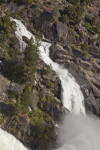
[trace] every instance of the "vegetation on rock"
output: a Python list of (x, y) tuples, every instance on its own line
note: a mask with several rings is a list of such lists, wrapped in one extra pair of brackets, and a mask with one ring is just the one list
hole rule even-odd
[(19, 53), (19, 49), (17, 48), (15, 48), (18, 43), (18, 39), (15, 37), (14, 30), (13, 26), (15, 26), (14, 21), (13, 23), (10, 19), (10, 15), (8, 11), (7, 13), (3, 18), (0, 14), (0, 57), (5, 59), (8, 60), (13, 60), (17, 59)]
[(36, 71), (36, 66), (39, 59), (38, 50), (37, 44), (33, 44), (33, 40), (30, 40), (30, 41), (24, 53), (23, 69), (23, 77), (24, 81), (25, 81), (32, 85), (34, 84), (34, 75)]

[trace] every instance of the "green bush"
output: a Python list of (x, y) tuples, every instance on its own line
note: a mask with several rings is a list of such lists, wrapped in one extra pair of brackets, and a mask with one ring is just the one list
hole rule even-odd
[(67, 24), (68, 22), (69, 24), (69, 18), (67, 14), (63, 14), (62, 19), (63, 22)]
[[(66, 7), (66, 8), (63, 15), (67, 15), (66, 18), (68, 19), (69, 17), (69, 23), (72, 24), (77, 24), (81, 21), (83, 12), (83, 7), (79, 5), (75, 5), (75, 6)], [(68, 16), (68, 17), (67, 18), (67, 16)]]
[(41, 96), (41, 97), (38, 103), (38, 107), (42, 109), (42, 111), (44, 107), (45, 109), (45, 106), (50, 104), (51, 101), (52, 103), (52, 99), (49, 93), (48, 94)]
[(7, 12), (6, 16), (2, 18), (1, 16), (0, 19), (0, 33), (1, 31), (7, 34), (8, 35), (12, 33), (13, 31), (12, 24), (14, 23), (10, 20), (10, 16), (9, 12)]
[(92, 28), (91, 24), (86, 22), (86, 23), (83, 24), (83, 25), (87, 30), (89, 33), (91, 32)]
[[(27, 85), (26, 85), (23, 91), (22, 96), (21, 96), (16, 92), (9, 90), (8, 91), (8, 97), (10, 101), (10, 105), (12, 106), (13, 110), (13, 112), (11, 113), (15, 114), (24, 113), (28, 114), (29, 112), (29, 107), (31, 103), (32, 99), (31, 88)], [(12, 101), (14, 98), (15, 102)]]
[(85, 17), (85, 21), (84, 21), (83, 25), (87, 30), (89, 34), (93, 34), (98, 33), (100, 32), (100, 28), (98, 26), (97, 28), (98, 18), (96, 17), (91, 17), (86, 15)]
[(13, 59), (14, 60), (18, 57), (19, 51), (19, 50), (15, 48), (18, 43), (19, 43), (17, 39), (14, 34), (14, 27), (13, 29), (14, 24), (10, 19), (10, 15), (8, 11), (7, 13), (4, 17), (0, 17), (0, 48), (1, 46), (0, 54), (1, 58), (3, 58), (7, 60), (11, 59), (11, 60)]
[(88, 55), (89, 48), (87, 43), (85, 43), (81, 45), (81, 48), (85, 55), (86, 58)]
[(52, 138), (52, 137), (50, 133), (52, 129), (53, 130), (54, 129), (52, 125), (52, 121), (51, 117), (38, 109), (35, 110), (29, 114), (31, 116), (29, 116), (31, 119), (30, 125), (31, 135), (32, 138), (35, 139), (34, 146), (32, 146), (36, 149), (42, 149), (40, 150), (44, 149), (48, 149), (47, 146), (48, 148), (51, 141), (54, 142), (51, 140), (55, 140), (53, 139)]
[[(8, 113), (8, 115), (13, 114), (17, 114), (22, 112), (22, 104), (21, 99), (18, 93), (14, 91), (8, 90), (7, 92), (10, 103), (10, 105), (7, 111)], [(16, 101), (13, 101), (14, 100)], [(10, 111), (10, 109), (11, 109), (11, 110)]]

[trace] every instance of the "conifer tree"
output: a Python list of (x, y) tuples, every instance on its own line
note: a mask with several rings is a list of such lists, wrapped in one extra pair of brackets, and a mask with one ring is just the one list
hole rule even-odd
[(29, 84), (31, 85), (34, 84), (34, 75), (36, 71), (36, 66), (39, 59), (38, 52), (38, 48), (36, 44), (33, 44), (33, 40), (31, 39), (24, 53), (24, 58), (23, 69), (24, 75), (23, 73), (24, 78), (24, 82), (25, 81)]
[(29, 106), (31, 102), (32, 99), (31, 90), (29, 86), (30, 85), (26, 85), (23, 91), (22, 98), (22, 104), (23, 110), (27, 113), (29, 110)]

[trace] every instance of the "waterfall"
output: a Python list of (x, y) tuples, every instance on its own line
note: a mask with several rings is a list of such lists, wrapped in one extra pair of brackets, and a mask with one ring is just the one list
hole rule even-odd
[[(51, 60), (49, 56), (49, 48), (51, 45), (50, 43), (44, 42), (41, 41), (41, 46), (39, 48), (40, 56), (44, 62), (48, 65), (52, 67), (52, 68), (58, 75), (61, 81), (62, 89), (62, 98), (64, 107), (65, 107), (72, 113), (76, 114), (83, 113), (83, 114), (85, 113), (84, 102), (84, 98), (82, 93), (80, 89), (80, 87), (76, 82), (74, 78), (68, 71), (68, 70), (63, 68), (63, 67), (56, 63)], [(34, 35), (31, 34), (21, 22), (21, 21), (16, 19), (10, 18), (13, 19), (11, 20), (16, 22), (16, 33), (15, 31), (16, 36), (19, 40), (21, 49), (25, 48), (26, 46), (25, 42), (23, 41), (22, 37), (25, 36), (29, 39), (33, 38), (35, 41), (35, 39)]]
[(0, 150), (29, 150), (23, 146), (23, 144), (19, 141), (12, 135), (1, 129), (0, 130)]
[[(64, 68), (58, 64), (52, 61), (49, 56), (49, 48), (51, 45), (50, 43), (44, 42), (41, 41), (41, 45), (39, 48), (39, 53), (41, 58), (47, 65), (51, 66), (53, 70), (57, 73), (61, 81), (62, 89), (62, 99), (64, 107), (65, 107), (71, 112), (70, 115), (66, 116), (63, 124), (60, 131), (60, 137), (59, 141), (60, 145), (61, 148), (56, 149), (58, 150), (100, 150), (100, 122), (97, 118), (88, 116), (82, 114), (85, 114), (84, 99), (83, 95), (80, 89), (80, 87), (75, 80), (73, 76), (69, 73), (67, 69)], [(32, 38), (35, 40), (35, 39), (34, 35), (31, 34), (21, 22), (20, 20), (12, 19), (12, 20), (16, 22), (16, 35), (19, 40), (20, 44), (21, 50), (26, 47), (26, 43), (23, 41), (22, 37), (25, 36), (29, 39)]]

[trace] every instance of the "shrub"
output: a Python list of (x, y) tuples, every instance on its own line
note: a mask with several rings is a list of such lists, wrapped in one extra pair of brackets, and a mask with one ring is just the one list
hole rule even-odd
[(83, 7), (79, 5), (75, 5), (75, 6), (66, 7), (65, 11), (64, 12), (65, 15), (66, 13), (69, 18), (69, 23), (74, 24), (78, 24), (81, 20), (83, 12)]
[(53, 126), (52, 125), (52, 121), (51, 117), (38, 109), (35, 110), (29, 114), (31, 119), (30, 125), (31, 135), (32, 138), (35, 139), (34, 146), (35, 149), (42, 149), (40, 150), (44, 149), (48, 149), (50, 143), (54, 141), (51, 140), (53, 140), (51, 134), (50, 134), (52, 130), (54, 130)]
[(91, 17), (86, 15), (85, 17), (85, 21), (83, 25), (87, 30), (89, 34), (93, 34), (98, 33), (100, 32), (100, 28), (98, 27), (97, 26), (98, 18), (96, 17)]
[(8, 11), (7, 13), (4, 17), (0, 17), (0, 45), (1, 49), (0, 54), (1, 58), (3, 58), (7, 60), (14, 60), (18, 57), (19, 51), (19, 50), (14, 47), (18, 44), (18, 41), (14, 34), (14, 30), (13, 28), (14, 24), (10, 19), (10, 15)]
[(91, 32), (92, 28), (91, 24), (86, 22), (86, 23), (83, 24), (83, 25), (87, 30), (89, 33)]
[(88, 55), (89, 48), (87, 43), (85, 43), (81, 45), (81, 49), (82, 49), (85, 55), (86, 58)]
[(6, 15), (6, 16), (2, 18), (1, 16), (0, 19), (0, 31), (1, 31), (8, 35), (12, 33), (13, 31), (12, 25), (13, 23), (14, 22), (10, 21), (10, 15), (8, 11)]
[(63, 22), (67, 24), (68, 22), (69, 24), (69, 18), (67, 14), (63, 14), (62, 19)]

